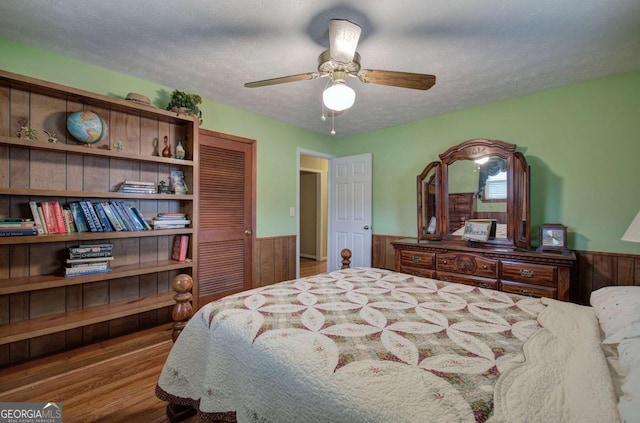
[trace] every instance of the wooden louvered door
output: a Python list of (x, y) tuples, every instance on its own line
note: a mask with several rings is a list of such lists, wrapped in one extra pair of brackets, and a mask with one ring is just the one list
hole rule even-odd
[(198, 265), (197, 306), (201, 307), (212, 300), (251, 288), (252, 284), (252, 277), (255, 216), (255, 141), (206, 130), (199, 130), (199, 188)]

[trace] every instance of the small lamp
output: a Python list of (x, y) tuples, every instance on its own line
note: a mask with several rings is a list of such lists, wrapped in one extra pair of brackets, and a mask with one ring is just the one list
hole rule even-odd
[(625, 241), (634, 242), (640, 242), (640, 211), (631, 223), (622, 237), (621, 240)]

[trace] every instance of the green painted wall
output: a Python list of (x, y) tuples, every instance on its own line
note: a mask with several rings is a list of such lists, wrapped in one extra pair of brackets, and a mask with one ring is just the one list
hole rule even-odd
[[(640, 254), (640, 243), (621, 242), (619, 238), (640, 208), (640, 173), (636, 164), (640, 157), (640, 72), (633, 72), (525, 96), (351, 137), (336, 138), (314, 133), (207, 99), (203, 102), (204, 128), (258, 140), (257, 237), (296, 234), (295, 217), (289, 217), (288, 208), (295, 205), (297, 148), (338, 155), (373, 153), (373, 229), (375, 234), (416, 236), (415, 176), (431, 161), (450, 146), (471, 138), (491, 138), (517, 144), (531, 165), (532, 203), (532, 221), (535, 236), (539, 223), (560, 222), (569, 226), (569, 247), (576, 249)], [(156, 106), (164, 107), (169, 91), (177, 87), (166, 87), (0, 38), (0, 69), (23, 74), (108, 95), (123, 97), (130, 91), (150, 96)]]
[(640, 244), (618, 240), (640, 208), (640, 71), (587, 82), (439, 116), (433, 118), (342, 139), (336, 152), (339, 156), (369, 152), (373, 153), (373, 230), (378, 234), (416, 236), (415, 177), (430, 162), (438, 159), (437, 155), (453, 145), (471, 138), (498, 139), (518, 145), (518, 150), (524, 153), (531, 167), (533, 236), (537, 240), (537, 228), (540, 223), (563, 223), (569, 227), (569, 248), (583, 250), (640, 253)]

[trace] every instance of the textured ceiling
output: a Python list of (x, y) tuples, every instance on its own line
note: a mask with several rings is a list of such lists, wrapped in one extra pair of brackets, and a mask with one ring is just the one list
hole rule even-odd
[[(241, 108), (323, 134), (331, 132), (331, 122), (321, 122), (321, 94), (327, 80), (319, 79), (251, 89), (242, 86), (246, 82), (315, 71), (319, 54), (328, 47), (328, 21), (332, 18), (348, 19), (364, 28), (358, 48), (363, 68), (434, 74), (438, 81), (428, 92), (368, 84), (350, 78), (349, 83), (357, 92), (355, 106), (334, 119), (338, 136), (360, 133), (587, 80), (640, 69), (640, 0), (426, 0), (330, 1), (278, 0), (107, 0), (1, 0), (0, 5), (0, 36), (184, 91), (197, 93), (217, 102)], [(140, 93), (154, 98), (156, 93)]]

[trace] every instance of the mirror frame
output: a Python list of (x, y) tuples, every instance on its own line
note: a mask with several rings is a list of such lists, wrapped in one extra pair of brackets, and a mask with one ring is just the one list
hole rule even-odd
[[(448, 232), (449, 218), (448, 166), (459, 160), (474, 160), (488, 156), (495, 156), (505, 159), (507, 168), (507, 186), (506, 213), (507, 233), (505, 239), (491, 239), (483, 243), (472, 243), (479, 246), (488, 244), (497, 247), (518, 247), (526, 249), (530, 249), (530, 169), (523, 154), (516, 151), (517, 146), (500, 140), (478, 139), (470, 139), (450, 148), (438, 156), (441, 161), (430, 163), (417, 178), (418, 198), (418, 240), (441, 240), (449, 242), (468, 243), (460, 237), (454, 237)], [(440, 183), (436, 193), (436, 232), (432, 234), (423, 234), (424, 221), (427, 217), (423, 212), (423, 181), (432, 169), (436, 169), (435, 176)]]
[[(417, 219), (418, 229), (418, 240), (441, 240), (443, 232), (443, 226), (442, 211), (440, 205), (441, 201), (442, 177), (442, 166), (440, 162), (430, 162), (425, 168), (417, 177), (417, 193), (418, 215)], [(435, 199), (434, 216), (430, 216), (424, 209), (425, 202), (424, 200), (425, 196), (424, 187), (425, 180), (433, 170), (433, 175), (435, 187), (434, 197)], [(425, 233), (424, 228), (432, 217), (436, 217), (436, 222), (435, 231), (431, 234)]]

